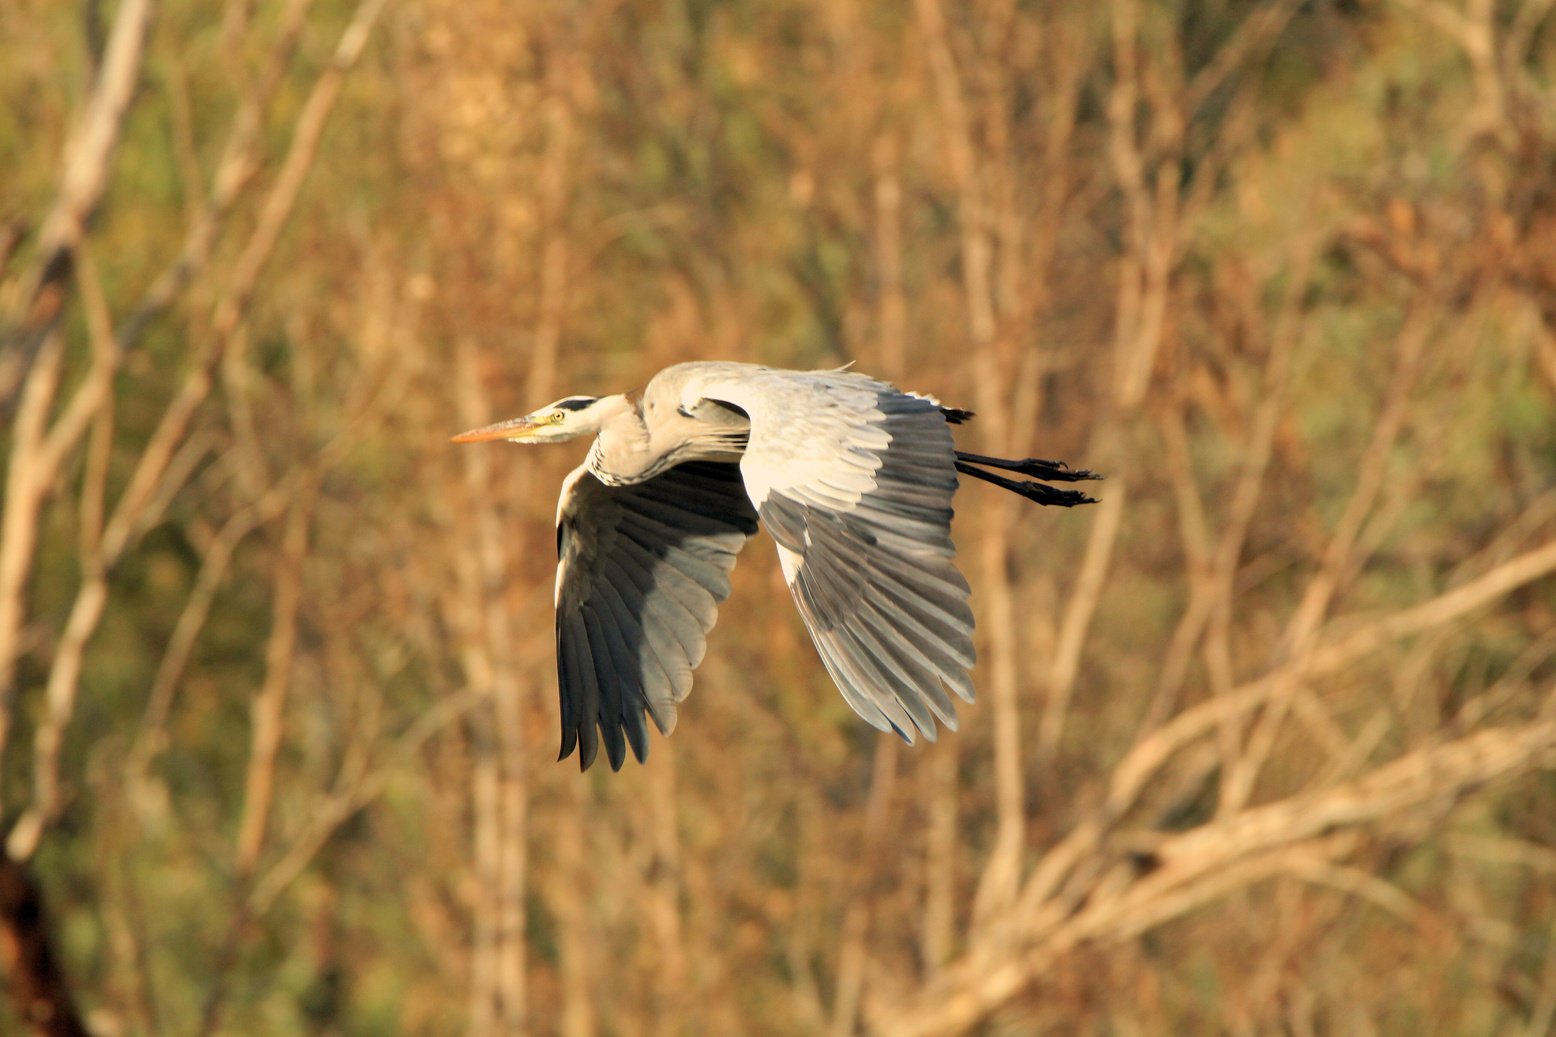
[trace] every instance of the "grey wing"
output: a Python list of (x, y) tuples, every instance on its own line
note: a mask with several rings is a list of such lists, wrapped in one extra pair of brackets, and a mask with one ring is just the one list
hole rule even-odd
[(679, 465), (641, 484), (608, 488), (580, 466), (567, 480), (558, 509), (557, 652), (561, 716), (561, 760), (578, 748), (582, 770), (596, 758), (602, 736), (612, 769), (621, 767), (628, 744), (640, 762), (649, 752), (645, 713), (665, 735), (675, 727), (677, 704), (687, 696), (720, 604), (728, 595), (736, 554), (758, 526), (736, 465), (698, 462)]
[(756, 378), (702, 386), (702, 392), (746, 409), (752, 422), (750, 442), (740, 468), (762, 521), (777, 542), (784, 575), (824, 664), (852, 708), (878, 729), (894, 729), (911, 743), (915, 730), (934, 740), (936, 719), (955, 730), (956, 710), (947, 690), (972, 701), (973, 621), (967, 583), (954, 564), (950, 528), (956, 481), (954, 447), (944, 417), (933, 402), (856, 375), (772, 372)]

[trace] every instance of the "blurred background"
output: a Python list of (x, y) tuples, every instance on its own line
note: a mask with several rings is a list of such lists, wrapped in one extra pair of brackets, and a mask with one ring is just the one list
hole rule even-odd
[[(37, 1034), (764, 1034), (1551, 1034), (1556, 1028), (1556, 35), (1551, 0), (855, 3), (850, 0), (199, 0), (2, 0), (0, 11), (0, 824), (0, 1031)], [(629, 390), (669, 363), (696, 358), (858, 368), (977, 411), (963, 449), (1061, 458), (1107, 472), (1099, 506), (1060, 512), (966, 484), (955, 527), (979, 620), (979, 699), (940, 743), (910, 748), (857, 720), (816, 661), (764, 537), (749, 546), (676, 734), (619, 774), (556, 763), (551, 517), (560, 480), (584, 450), (449, 446), (449, 434), (568, 394)]]

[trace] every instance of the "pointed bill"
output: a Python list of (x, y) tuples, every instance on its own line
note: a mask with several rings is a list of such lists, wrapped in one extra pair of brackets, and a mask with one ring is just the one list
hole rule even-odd
[(466, 443), (501, 440), (521, 439), (532, 430), (542, 424), (528, 416), (495, 423), (461, 433), (450, 438), (452, 443)]

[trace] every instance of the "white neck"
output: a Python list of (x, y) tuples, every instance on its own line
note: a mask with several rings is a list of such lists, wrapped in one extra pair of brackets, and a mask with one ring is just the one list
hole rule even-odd
[(591, 447), (586, 464), (591, 472), (606, 485), (626, 485), (643, 481), (655, 474), (654, 467), (655, 456), (651, 448), (649, 433), (638, 407), (624, 396), (619, 394), (601, 399), (591, 410), (598, 413), (598, 435)]

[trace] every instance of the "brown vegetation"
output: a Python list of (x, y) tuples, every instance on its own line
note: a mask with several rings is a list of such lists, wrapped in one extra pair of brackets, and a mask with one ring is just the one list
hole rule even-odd
[[(0, 17), (0, 408), (5, 464), (0, 532), (0, 945), (8, 982), (0, 1029), (48, 1033), (876, 1034), (1202, 1032), (1551, 1034), (1556, 1022), (1556, 33), (1550, 0), (1180, 4), (601, 2), (290, 0), (182, 5), (11, 0)], [(979, 699), (956, 734), (911, 750), (856, 720), (815, 661), (763, 540), (749, 548), (676, 735), (618, 775), (556, 764), (550, 592), (553, 494), (576, 452), (449, 447), (447, 435), (575, 391), (612, 391), (691, 357), (824, 367), (847, 361), (979, 412), (959, 436), (967, 449), (1067, 458), (1108, 473), (1099, 507), (1057, 514), (966, 485), (956, 526), (980, 621)]]

